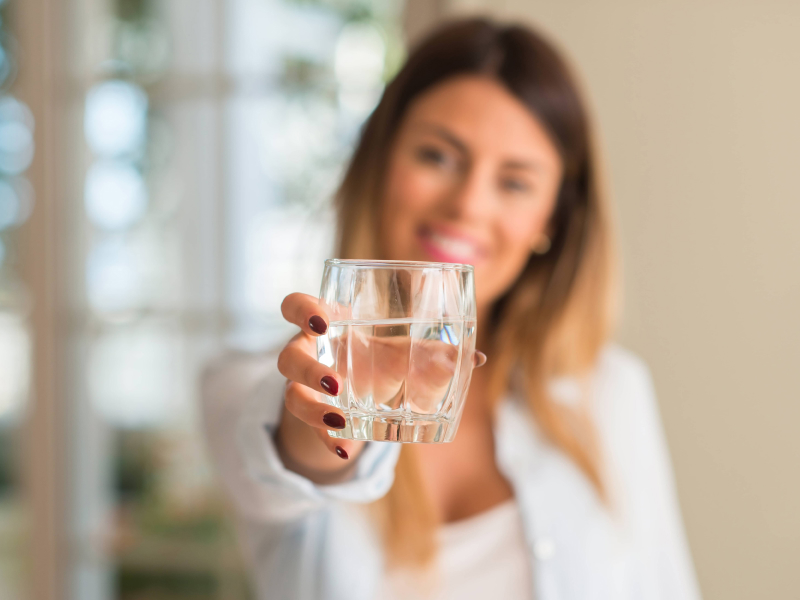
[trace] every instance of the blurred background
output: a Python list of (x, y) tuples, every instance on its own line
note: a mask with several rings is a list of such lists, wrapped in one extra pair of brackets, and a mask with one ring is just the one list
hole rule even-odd
[(784, 1), (474, 0), (0, 0), (0, 596), (3, 600), (240, 599), (251, 598), (224, 501), (204, 455), (196, 403), (196, 378), (204, 362), (227, 345), (261, 348), (286, 335), (277, 310), (288, 291), (317, 292), (323, 259), (331, 254), (333, 220), (328, 202), (360, 128), (415, 39), (445, 18), (477, 12), (539, 25), (573, 58), (596, 115), (618, 220), (625, 279), (625, 313), (617, 339), (646, 359), (653, 372), (674, 465), (685, 522), (702, 590), (707, 599), (795, 598), (800, 588), (800, 239), (800, 198), (796, 176), (800, 154), (800, 36), (800, 4)]

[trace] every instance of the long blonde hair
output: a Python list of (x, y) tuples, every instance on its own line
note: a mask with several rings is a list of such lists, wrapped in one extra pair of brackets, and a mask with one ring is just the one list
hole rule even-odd
[[(452, 23), (435, 32), (412, 52), (403, 68), (389, 86), (366, 125), (336, 197), (338, 221), (338, 255), (342, 258), (382, 258), (377, 236), (386, 167), (392, 142), (410, 102), (419, 94), (450, 77), (469, 73), (495, 78), (528, 107), (547, 130), (561, 154), (565, 172), (550, 225), (553, 233), (550, 251), (543, 255), (532, 255), (518, 279), (494, 305), (483, 349), (489, 357), (491, 401), (497, 401), (507, 393), (513, 375), (519, 378), (521, 391), (541, 432), (576, 463), (602, 498), (605, 494), (601, 461), (594, 426), (586, 406), (567, 406), (552, 399), (547, 384), (554, 376), (588, 374), (612, 330), (616, 309), (616, 263), (608, 203), (600, 189), (597, 159), (583, 102), (567, 66), (556, 50), (539, 35), (522, 26), (501, 26), (484, 19), (470, 19)], [(394, 486), (378, 506), (383, 511), (387, 552), (392, 562), (424, 564), (435, 554), (434, 534), (437, 523), (411, 448), (404, 448), (397, 466)]]

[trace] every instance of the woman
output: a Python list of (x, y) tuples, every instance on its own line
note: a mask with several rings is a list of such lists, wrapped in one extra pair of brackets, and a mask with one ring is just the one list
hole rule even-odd
[(537, 598), (542, 600), (600, 598), (698, 598), (682, 529), (649, 373), (640, 360), (608, 342), (613, 311), (614, 265), (608, 207), (599, 187), (598, 165), (582, 100), (562, 59), (550, 45), (528, 29), (469, 19), (438, 30), (411, 54), (368, 122), (337, 196), (339, 257), (469, 263), (474, 265), (478, 311), (478, 346), (490, 360), (474, 373), (457, 438), (451, 444), (406, 446), (333, 439), (326, 432), (346, 425), (342, 411), (320, 400), (320, 394), (335, 395), (342, 383), (338, 373), (315, 360), (315, 337), (327, 331), (328, 317), (315, 298), (293, 293), (282, 303), (283, 316), (302, 330), (278, 354), (229, 357), (208, 370), (204, 390), (208, 437), (222, 476), (240, 515), (241, 531), (261, 598)]

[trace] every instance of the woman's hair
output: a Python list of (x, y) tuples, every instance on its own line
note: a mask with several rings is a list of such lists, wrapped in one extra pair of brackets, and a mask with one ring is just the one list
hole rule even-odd
[[(386, 89), (381, 100), (365, 126), (351, 162), (335, 199), (338, 213), (338, 255), (343, 258), (381, 258), (378, 235), (387, 166), (394, 139), (410, 104), (422, 93), (452, 77), (464, 74), (495, 79), (523, 103), (546, 129), (563, 162), (563, 179), (550, 223), (551, 249), (545, 254), (532, 254), (519, 277), (494, 305), (489, 326), (484, 328), (490, 337), (480, 341), (488, 357), (491, 401), (497, 401), (513, 386), (525, 398), (540, 432), (572, 459), (590, 481), (600, 497), (604, 497), (601, 461), (588, 401), (571, 406), (553, 399), (548, 384), (554, 377), (570, 375), (586, 379), (612, 329), (615, 314), (616, 268), (608, 205), (598, 182), (598, 162), (583, 101), (564, 59), (540, 35), (521, 25), (502, 26), (481, 18), (449, 23), (425, 39), (411, 54), (403, 68)], [(384, 519), (387, 550), (392, 562), (425, 564), (434, 554), (436, 519), (416, 465), (413, 447), (404, 447), (396, 471), (395, 484), (379, 505)]]

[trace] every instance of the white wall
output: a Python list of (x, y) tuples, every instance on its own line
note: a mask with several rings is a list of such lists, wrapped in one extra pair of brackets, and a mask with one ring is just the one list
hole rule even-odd
[(541, 26), (569, 53), (583, 76), (598, 118), (618, 214), (625, 274), (626, 313), (619, 339), (646, 359), (653, 372), (673, 458), (684, 516), (703, 592), (707, 599), (795, 598), (800, 594), (800, 243), (800, 182), (800, 3), (787, 1), (687, 0), (640, 2), (633, 0), (481, 0), (450, 0), (446, 8), (451, 14), (486, 8), (494, 15), (516, 15)]

